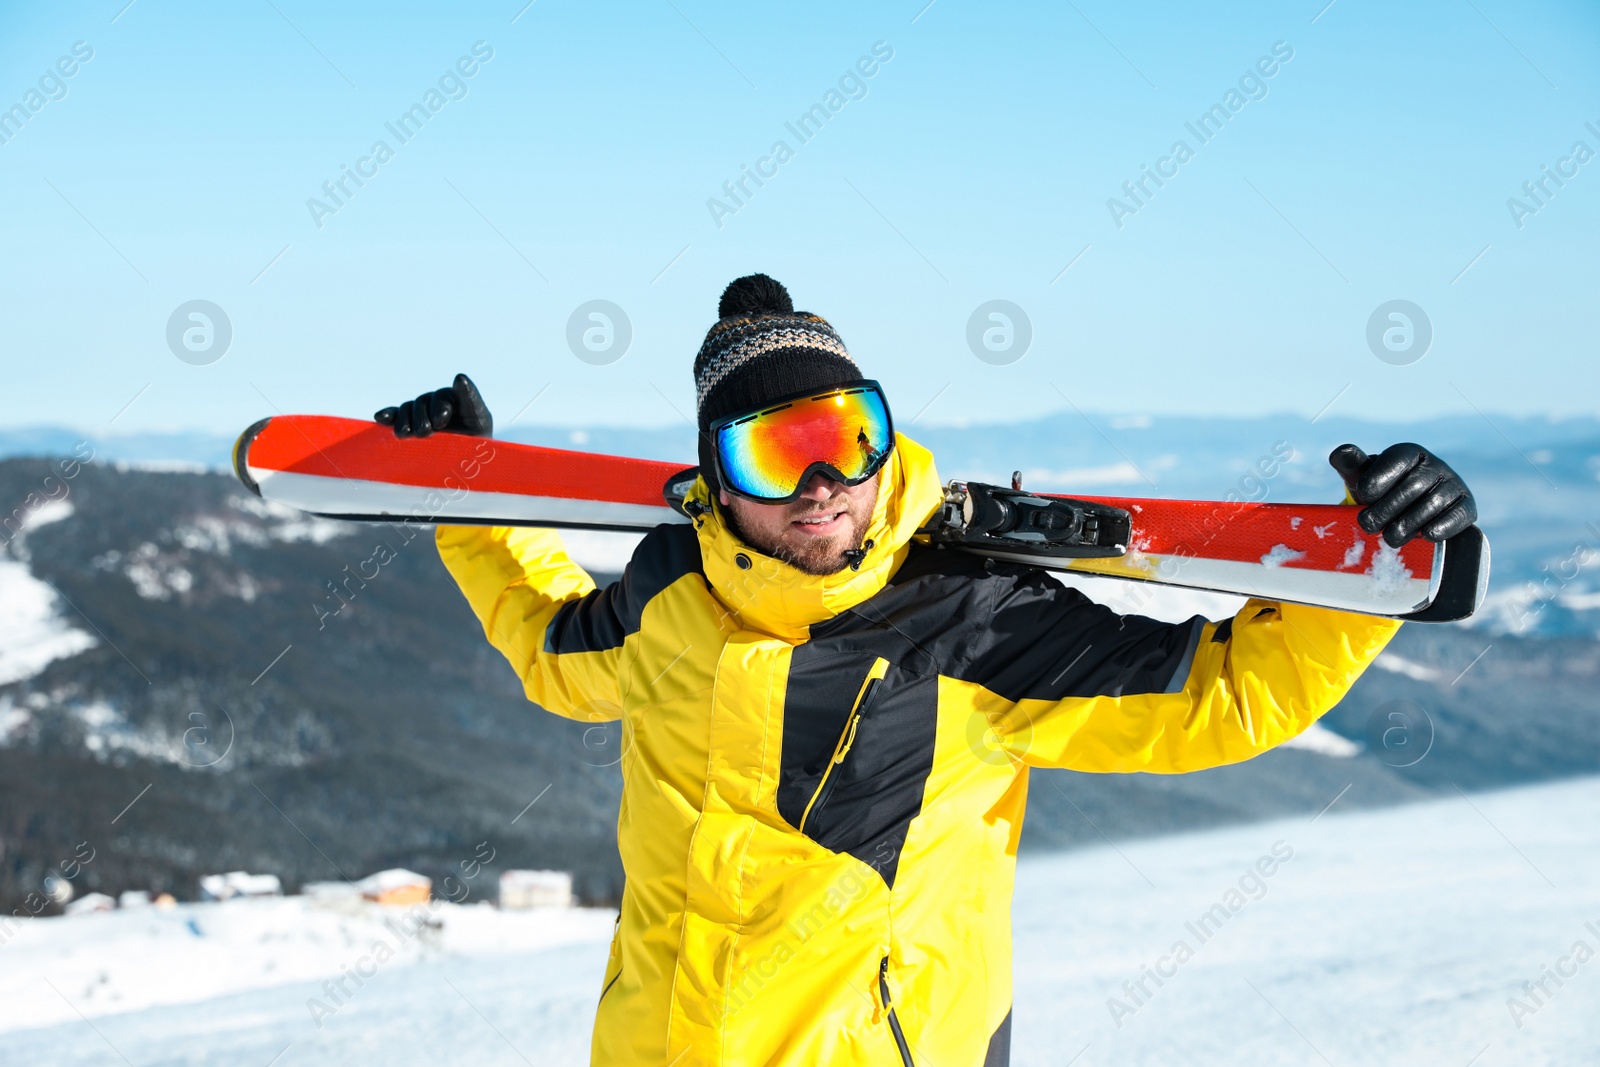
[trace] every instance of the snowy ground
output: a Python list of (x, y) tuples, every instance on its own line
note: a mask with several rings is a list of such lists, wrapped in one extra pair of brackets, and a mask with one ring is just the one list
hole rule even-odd
[[(1377, 812), (1327, 815), (1139, 842), (1022, 862), (1015, 909), (1017, 989), (1013, 1062), (1019, 1067), (1117, 1065), (1432, 1064), (1481, 1067), (1594, 1064), (1600, 1057), (1600, 958), (1587, 959), (1600, 945), (1600, 780), (1587, 780)], [(292, 900), (34, 921), (0, 950), (0, 1064), (328, 1066), (351, 1063), (583, 1064), (611, 918), (607, 912), (510, 913), (442, 907), (440, 931), (410, 940), (319, 1027), (312, 1002), (329, 1000), (321, 981), (397, 936), (371, 917), (316, 911)], [(1535, 999), (1522, 986), (1543, 978), (1547, 967), (1569, 975)], [(1147, 964), (1170, 976), (1130, 995)], [(1228, 912), (1199, 935), (1191, 929), (1214, 904)], [(1506, 1001), (1515, 995), (1528, 1007), (1517, 1026)], [(1181, 963), (1171, 954), (1179, 940), (1193, 953)], [(944, 1067), (932, 1048), (918, 1061)]]
[[(266, 987), (318, 983), (357, 968), (364, 976), (447, 960), (533, 953), (572, 943), (598, 947), (602, 957), (613, 929), (614, 910), (550, 909), (507, 913), (485, 906), (458, 906), (441, 901), (409, 908), (382, 907), (355, 899), (317, 902), (305, 897), (280, 897), (99, 913), (25, 922), (0, 950), (0, 1031), (200, 1001)], [(341, 1007), (324, 992), (328, 1008)]]

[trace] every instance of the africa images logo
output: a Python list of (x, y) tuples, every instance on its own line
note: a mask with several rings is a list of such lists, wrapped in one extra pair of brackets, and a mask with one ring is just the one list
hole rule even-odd
[(569, 349), (583, 362), (597, 366), (602, 366), (617, 362), (625, 355), (631, 343), (633, 332), (630, 318), (620, 306), (608, 300), (596, 299), (581, 304), (570, 314), (566, 327), (566, 338)]
[(1030, 318), (1020, 306), (1008, 300), (996, 299), (981, 304), (970, 314), (966, 329), (966, 337), (969, 348), (978, 359), (991, 365), (1001, 366), (1015, 363), (1025, 355), (1031, 345), (1033, 330)]
[(8, 108), (0, 109), (0, 145), (9, 143), (35, 115), (39, 113), (51, 102), (65, 99), (69, 92), (68, 80), (74, 77), (95, 55), (94, 48), (82, 40), (73, 43), (70, 55), (61, 55), (51, 69), (47, 68), (37, 80), (36, 87), (31, 86), (23, 92), (19, 101)]
[(1420, 306), (1408, 300), (1394, 299), (1380, 305), (1370, 314), (1366, 329), (1366, 339), (1370, 350), (1383, 362), (1397, 366), (1409, 365), (1422, 359), (1430, 348), (1433, 337), (1433, 327), (1430, 318)]
[(192, 365), (202, 366), (214, 363), (221, 359), (229, 349), (233, 335), (231, 320), (220, 306), (208, 300), (196, 299), (180, 304), (171, 314), (166, 325), (165, 337), (169, 348), (180, 360)]
[(714, 196), (707, 199), (706, 204), (711, 220), (719, 230), (724, 227), (724, 217), (738, 213), (769, 180), (777, 176), (782, 166), (794, 158), (797, 146), (803, 146), (819, 134), (825, 125), (850, 102), (864, 99), (869, 93), (868, 82), (895, 56), (894, 48), (882, 39), (873, 44), (870, 55), (863, 55), (837, 79), (836, 86), (828, 88), (821, 98), (784, 127), (795, 139), (795, 147), (782, 138), (775, 140), (767, 153), (756, 160), (753, 167), (741, 163), (739, 176), (723, 183), (722, 192), (725, 199)]
[(1198, 147), (1206, 144), (1220, 134), (1233, 117), (1243, 111), (1248, 103), (1265, 99), (1269, 92), (1267, 81), (1276, 76), (1285, 64), (1294, 59), (1295, 51), (1287, 42), (1280, 40), (1271, 45), (1271, 55), (1262, 55), (1222, 96), (1221, 100), (1202, 112), (1195, 120), (1183, 124), (1195, 141), (1193, 148), (1185, 139), (1176, 140), (1165, 155), (1156, 160), (1154, 167), (1142, 164), (1140, 175), (1123, 183), (1122, 191), (1126, 199), (1108, 198), (1106, 204), (1111, 220), (1120, 231), (1125, 225), (1124, 219), (1138, 213), (1168, 181), (1177, 177), (1181, 168), (1195, 157)]
[(306, 205), (312, 221), (319, 230), (324, 228), (324, 218), (337, 214), (367, 182), (378, 175), (381, 167), (395, 157), (397, 147), (409, 143), (432, 117), (443, 110), (448, 103), (465, 99), (469, 92), (468, 82), (495, 56), (494, 48), (481, 40), (473, 44), (470, 55), (463, 55), (437, 79), (437, 84), (426, 89), (420, 101), (415, 102), (394, 120), (383, 124), (396, 143), (393, 147), (383, 138), (373, 141), (367, 154), (358, 158), (353, 167), (342, 163), (338, 177), (323, 182), (322, 191), (325, 199), (314, 196), (307, 199)]

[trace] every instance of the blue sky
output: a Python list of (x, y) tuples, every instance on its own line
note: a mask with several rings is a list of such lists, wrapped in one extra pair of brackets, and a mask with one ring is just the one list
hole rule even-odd
[[(236, 429), (273, 410), (360, 414), (470, 371), (504, 422), (527, 404), (522, 423), (668, 425), (693, 412), (690, 362), (728, 279), (763, 269), (835, 324), (867, 372), (887, 384), (901, 422), (995, 422), (1062, 411), (1238, 415), (1291, 411), (1402, 419), (1449, 413), (1594, 414), (1600, 158), (1585, 164), (1518, 226), (1506, 203), (1583, 141), (1600, 153), (1599, 9), (1590, 4), (1458, 0), (1393, 7), (1360, 0), (1283, 4), (877, 4), (734, 5), (695, 0), (595, 6), (555, 2), (317, 5), (295, 0), (216, 5), (116, 0), (108, 4), (0, 6), (0, 107), (46, 99), (0, 146), (0, 192), (8, 209), (0, 269), (12, 424), (58, 423), (96, 430)], [(220, 305), (233, 327), (228, 353), (205, 366), (176, 359), (165, 338), (169, 315), (194, 298)], [(978, 360), (966, 341), (973, 310), (995, 298), (1020, 306), (1033, 328), (1027, 354), (1004, 366)], [(1394, 298), (1422, 307), (1434, 337), (1421, 361), (1391, 366), (1367, 346), (1368, 317)], [(633, 338), (622, 359), (596, 366), (568, 350), (568, 317), (595, 298), (624, 308)], [(1204, 144), (1187, 128), (1281, 43), (1292, 51)], [(734, 211), (715, 221), (707, 203), (783, 139), (793, 154)], [(1120, 221), (1106, 204), (1181, 139), (1193, 156)], [(306, 205), (342, 167), (376, 171), (319, 220)], [(843, 106), (804, 144), (786, 127), (844, 79)], [(439, 108), (403, 145), (386, 127), (444, 79)], [(58, 83), (47, 77), (81, 40), (94, 54)], [(877, 45), (892, 56), (856, 82), (847, 77)], [(393, 158), (361, 164), (382, 139)]]

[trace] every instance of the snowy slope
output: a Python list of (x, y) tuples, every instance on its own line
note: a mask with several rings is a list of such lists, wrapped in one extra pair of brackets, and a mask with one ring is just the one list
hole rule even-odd
[[(1016, 997), (1013, 1062), (1017, 1067), (1294, 1064), (1589, 1065), (1600, 1059), (1600, 959), (1561, 965), (1576, 974), (1536, 1005), (1522, 987), (1569, 954), (1577, 940), (1600, 949), (1600, 886), (1600, 778), (1378, 811), (1329, 814), (1020, 861), (1014, 920)], [(13, 1027), (63, 1017), (66, 1007), (33, 1017), (8, 1006), (0, 1062), (70, 1065), (233, 1064), (320, 1067), (359, 1062), (575, 1065), (587, 1062), (588, 1031), (606, 951), (603, 932), (563, 947), (532, 951), (513, 940), (492, 949), (484, 937), (464, 937), (454, 948), (385, 966), (318, 1028), (310, 1003), (327, 995), (319, 983), (278, 984), (289, 961), (306, 959), (306, 931), (290, 922), (279, 939), (231, 935), (233, 921), (250, 930), (266, 912), (186, 909), (172, 915), (200, 915), (229, 947), (218, 964), (238, 974), (232, 996), (20, 1030)], [(81, 963), (119, 917), (34, 921), (24, 941), (4, 947), (8, 1002), (33, 990), (35, 1012), (48, 996), (87, 1014), (97, 1009)], [(182, 966), (182, 940), (132, 922), (103, 944), (108, 975), (138, 955), (153, 974)], [(1171, 975), (1137, 999), (1124, 990), (1148, 964)], [(1227, 911), (1203, 940), (1188, 928), (1215, 904)], [(351, 962), (371, 930), (359, 930), (346, 952), (321, 957)], [(1534, 1009), (1516, 1024), (1506, 1002), (1515, 995)], [(1271, 875), (1244, 878), (1276, 850)], [(1181, 965), (1169, 957), (1180, 939), (1193, 951)], [(1113, 1019), (1112, 996), (1133, 1010)], [(917, 1059), (940, 1067), (937, 1049)]]
[[(1176, 1064), (1372, 1064), (1576, 1067), (1600, 1062), (1600, 960), (1591, 962), (1518, 1028), (1506, 1004), (1581, 939), (1600, 951), (1600, 937), (1583, 925), (1600, 919), (1600, 779), (1475, 796), (1375, 812), (1285, 820), (1234, 830), (1150, 840), (1082, 855), (1024, 861), (1017, 897), (1016, 1012), (1018, 1067), (1063, 1064), (1088, 1046), (1078, 1064), (1136, 1067)], [(1276, 846), (1293, 856), (1241, 894), (1243, 904), (1202, 941), (1190, 929)], [(1139, 1003), (1123, 989), (1142, 978), (1146, 965), (1177, 973)], [(1194, 951), (1187, 963), (1161, 962), (1181, 939)], [(1113, 1013), (1113, 996), (1135, 1011)]]
[[(33, 575), (28, 566), (28, 540), (36, 530), (71, 517), (74, 509), (66, 500), (48, 500), (27, 513), (25, 523), (16, 529), (4, 527), (9, 540), (0, 549), (0, 635), (0, 685), (31, 677), (55, 660), (71, 657), (96, 645), (95, 638), (63, 616), (71, 610), (51, 586)], [(0, 741), (9, 731), (7, 719), (19, 714), (0, 701)]]
[(0, 558), (0, 631), (6, 635), (0, 646), (0, 685), (31, 677), (55, 660), (70, 657), (95, 646), (95, 638), (64, 617), (67, 607), (49, 585), (33, 576), (24, 562)]
[[(0, 1032), (47, 1023), (206, 1000), (237, 992), (337, 978), (350, 969), (381, 971), (445, 959), (531, 952), (569, 943), (597, 944), (602, 954), (613, 930), (615, 911), (584, 908), (508, 912), (481, 905), (460, 906), (442, 901), (413, 908), (389, 908), (346, 899), (319, 903), (306, 896), (179, 905), (170, 909), (145, 908), (29, 921), (4, 945), (0, 978)], [(47, 974), (60, 993), (38, 979)]]

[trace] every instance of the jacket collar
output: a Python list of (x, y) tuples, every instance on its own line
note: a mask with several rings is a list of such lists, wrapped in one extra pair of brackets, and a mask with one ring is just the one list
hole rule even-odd
[[(719, 508), (708, 508), (696, 521), (705, 576), (717, 596), (737, 616), (743, 628), (762, 631), (790, 641), (805, 640), (809, 627), (852, 608), (882, 590), (907, 556), (914, 533), (934, 515), (943, 496), (932, 456), (926, 449), (897, 432), (895, 450), (881, 472), (878, 497), (864, 540), (872, 543), (858, 569), (846, 569), (827, 576), (811, 575), (747, 546), (724, 523)], [(712, 499), (703, 478), (689, 492), (688, 499), (708, 506)], [(749, 566), (739, 565), (742, 556)]]

